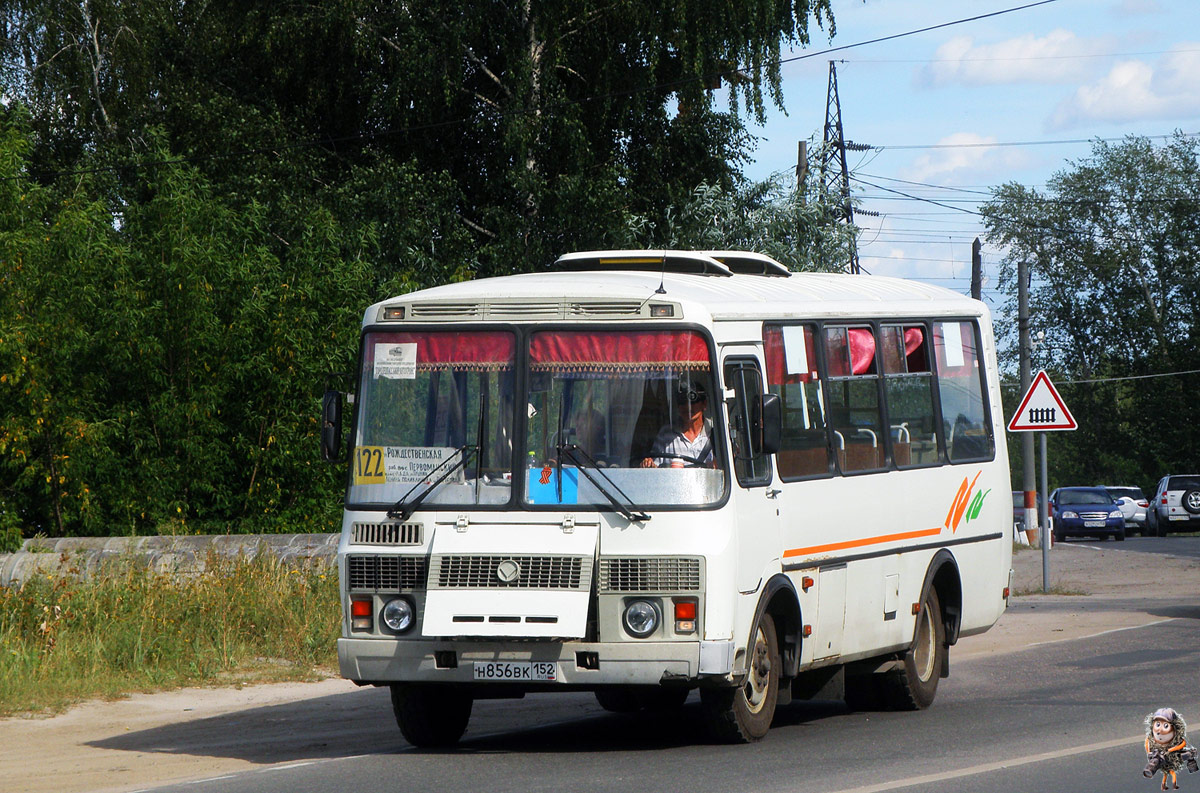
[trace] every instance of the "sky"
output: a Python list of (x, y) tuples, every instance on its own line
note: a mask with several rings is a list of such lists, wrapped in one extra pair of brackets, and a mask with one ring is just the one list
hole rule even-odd
[[(880, 212), (879, 218), (858, 214), (860, 265), (867, 273), (925, 279), (967, 294), (970, 289), (971, 241), (983, 239), (983, 299), (995, 308), (1004, 301), (997, 289), (1000, 251), (988, 245), (974, 207), (990, 188), (1010, 181), (1042, 189), (1053, 175), (1090, 156), (1093, 140), (1138, 135), (1154, 138), (1175, 132), (1200, 133), (1200, 0), (1060, 0), (881, 42), (819, 55), (824, 50), (1016, 8), (1035, 0), (833, 0), (836, 37), (812, 25), (809, 45), (783, 57), (811, 56), (783, 64), (784, 111), (772, 109), (764, 126), (750, 125), (760, 140), (747, 176), (758, 181), (779, 170), (795, 171), (798, 141), (822, 142), (831, 59), (835, 61), (844, 139), (881, 148), (847, 153), (852, 189), (863, 209)], [(966, 211), (958, 211), (917, 199), (932, 199)]]

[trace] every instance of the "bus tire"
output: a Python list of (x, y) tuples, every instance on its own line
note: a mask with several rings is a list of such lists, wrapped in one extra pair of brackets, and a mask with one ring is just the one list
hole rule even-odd
[(779, 692), (781, 662), (774, 622), (770, 614), (763, 612), (754, 632), (754, 638), (750, 648), (749, 668), (745, 682), (739, 687), (701, 689), (701, 706), (710, 735), (714, 740), (724, 743), (747, 743), (761, 740), (767, 733), (773, 719)]
[(917, 618), (913, 642), (909, 650), (903, 655), (901, 667), (885, 674), (884, 684), (889, 707), (896, 710), (915, 710), (927, 708), (933, 702), (947, 651), (943, 618), (938, 597), (934, 588), (930, 587), (923, 601)]
[(390, 688), (394, 713), (399, 727), (405, 739), (414, 746), (424, 748), (448, 747), (456, 744), (464, 733), (470, 717), (473, 703), (472, 697), (461, 690), (448, 686), (413, 684), (392, 684)]

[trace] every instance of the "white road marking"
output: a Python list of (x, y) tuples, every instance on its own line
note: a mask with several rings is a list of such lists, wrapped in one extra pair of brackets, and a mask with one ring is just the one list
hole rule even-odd
[(1178, 618), (1167, 618), (1143, 624), (1110, 629), (1087, 635), (1078, 637), (1067, 637), (1035, 643), (1023, 646), (1021, 649), (1026, 649), (1069, 641), (1076, 641), (1093, 638), (1109, 634), (1159, 625), (1177, 620)]
[(873, 793), (929, 784), (964, 777), (977, 775), (1008, 768), (1013, 768), (1040, 762), (1064, 758), (1124, 746), (1137, 745), (1140, 749), (1145, 737), (1144, 733), (1135, 736), (1094, 743), (1063, 750), (1032, 755), (1024, 755), (1016, 758), (986, 763), (946, 772), (911, 777), (873, 785), (846, 790), (841, 793)]

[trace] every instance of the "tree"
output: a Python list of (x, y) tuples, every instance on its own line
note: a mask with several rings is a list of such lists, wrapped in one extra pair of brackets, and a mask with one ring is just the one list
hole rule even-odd
[[(362, 306), (387, 295), (453, 280), (543, 268), (566, 250), (623, 246), (633, 240), (758, 242), (802, 269), (838, 240), (819, 233), (808, 210), (775, 189), (744, 184), (738, 170), (752, 144), (742, 118), (779, 103), (780, 47), (807, 42), (810, 17), (833, 33), (830, 0), (755, 0), (733, 5), (540, 0), (468, 5), (435, 0), (390, 5), (353, 0), (287, 6), (260, 0), (11, 0), (0, 14), (0, 211), (0, 522), (0, 533), (18, 516), (26, 530), (59, 533), (153, 532), (169, 528), (330, 528), (336, 475), (317, 461), (314, 413), (326, 373), (350, 368)], [(708, 213), (721, 212), (719, 234)], [(718, 85), (730, 103), (718, 108)]]
[[(809, 17), (834, 32), (829, 0), (756, 0), (735, 4), (684, 5), (626, 0), (494, 3), (468, 6), (443, 0), (381, 5), (357, 0), (285, 6), (260, 0), (195, 4), (159, 0), (15, 0), (6, 16), (9, 34), (0, 44), (7, 80), (0, 88), (32, 109), (38, 139), (32, 167), (47, 173), (75, 170), (89, 154), (114, 167), (145, 161), (148, 130), (163, 129), (168, 154), (191, 157), (219, 191), (263, 204), (279, 237), (290, 240), (296, 220), (282, 215), (287, 196), (342, 185), (363, 169), (412, 173), (418, 206), (449, 213), (427, 223), (466, 241), (435, 252), (435, 272), (409, 272), (416, 283), (444, 280), (462, 271), (494, 274), (543, 266), (564, 250), (603, 246), (630, 213), (659, 219), (666, 206), (682, 204), (699, 182), (731, 188), (751, 143), (742, 123), (743, 111), (761, 117), (767, 100), (781, 106), (779, 57), (782, 45), (807, 43)], [(113, 194), (133, 201), (142, 177), (136, 169), (113, 176)], [(410, 268), (397, 247), (380, 248), (379, 265), (392, 273)], [(409, 218), (376, 206), (377, 215), (357, 215), (359, 221), (395, 225)], [(730, 101), (726, 111), (714, 107), (714, 87), (724, 84)]]
[[(1005, 249), (1001, 281), (1015, 294), (1015, 264), (1023, 258), (1031, 267), (1031, 329), (1041, 340), (1035, 350), (1035, 366), (1052, 371), (1081, 430), (1050, 439), (1057, 480), (1067, 484), (1131, 481), (1146, 487), (1167, 472), (1195, 468), (1191, 453), (1200, 439), (1200, 429), (1187, 420), (1200, 379), (1194, 372), (1200, 368), (1197, 309), (1200, 286), (1200, 142), (1179, 133), (1165, 145), (1155, 147), (1145, 138), (1131, 137), (1117, 144), (1097, 142), (1090, 156), (1057, 173), (1042, 192), (1016, 184), (1002, 185), (983, 209), (990, 241)], [(1009, 300), (1008, 320), (999, 328), (1015, 350), (1015, 303)]]
[(114, 215), (84, 180), (71, 193), (41, 186), (27, 177), (27, 138), (10, 126), (0, 144), (0, 357), (0, 498), (31, 532), (94, 534), (157, 532), (170, 526), (221, 531), (286, 524), (295, 530), (327, 528), (334, 509), (326, 494), (336, 487), (337, 475), (317, 459), (315, 403), (326, 373), (349, 368), (361, 307), (368, 302), (373, 276), (364, 257), (374, 243), (345, 233), (321, 206), (310, 206), (303, 236), (291, 241), (286, 261), (272, 252), (273, 238), (257, 205), (230, 207), (194, 169), (179, 164), (157, 168), (144, 185), (147, 199)]

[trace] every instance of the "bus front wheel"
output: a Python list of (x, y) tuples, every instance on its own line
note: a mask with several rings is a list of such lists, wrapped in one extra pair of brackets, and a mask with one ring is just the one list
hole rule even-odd
[(474, 699), (468, 694), (454, 687), (416, 684), (392, 684), (391, 689), (391, 698), (396, 721), (405, 739), (414, 746), (425, 748), (452, 746), (458, 742), (465, 730), (471, 714)]
[(715, 740), (725, 743), (746, 743), (759, 740), (767, 734), (773, 719), (779, 692), (781, 663), (776, 631), (772, 617), (765, 612), (760, 618), (750, 650), (749, 667), (745, 681), (740, 687), (701, 689), (701, 704), (710, 733)]
[(887, 672), (884, 683), (888, 705), (895, 710), (914, 710), (926, 708), (933, 702), (947, 651), (942, 613), (936, 591), (931, 587), (921, 604), (917, 618), (913, 644), (903, 657), (901, 667)]

